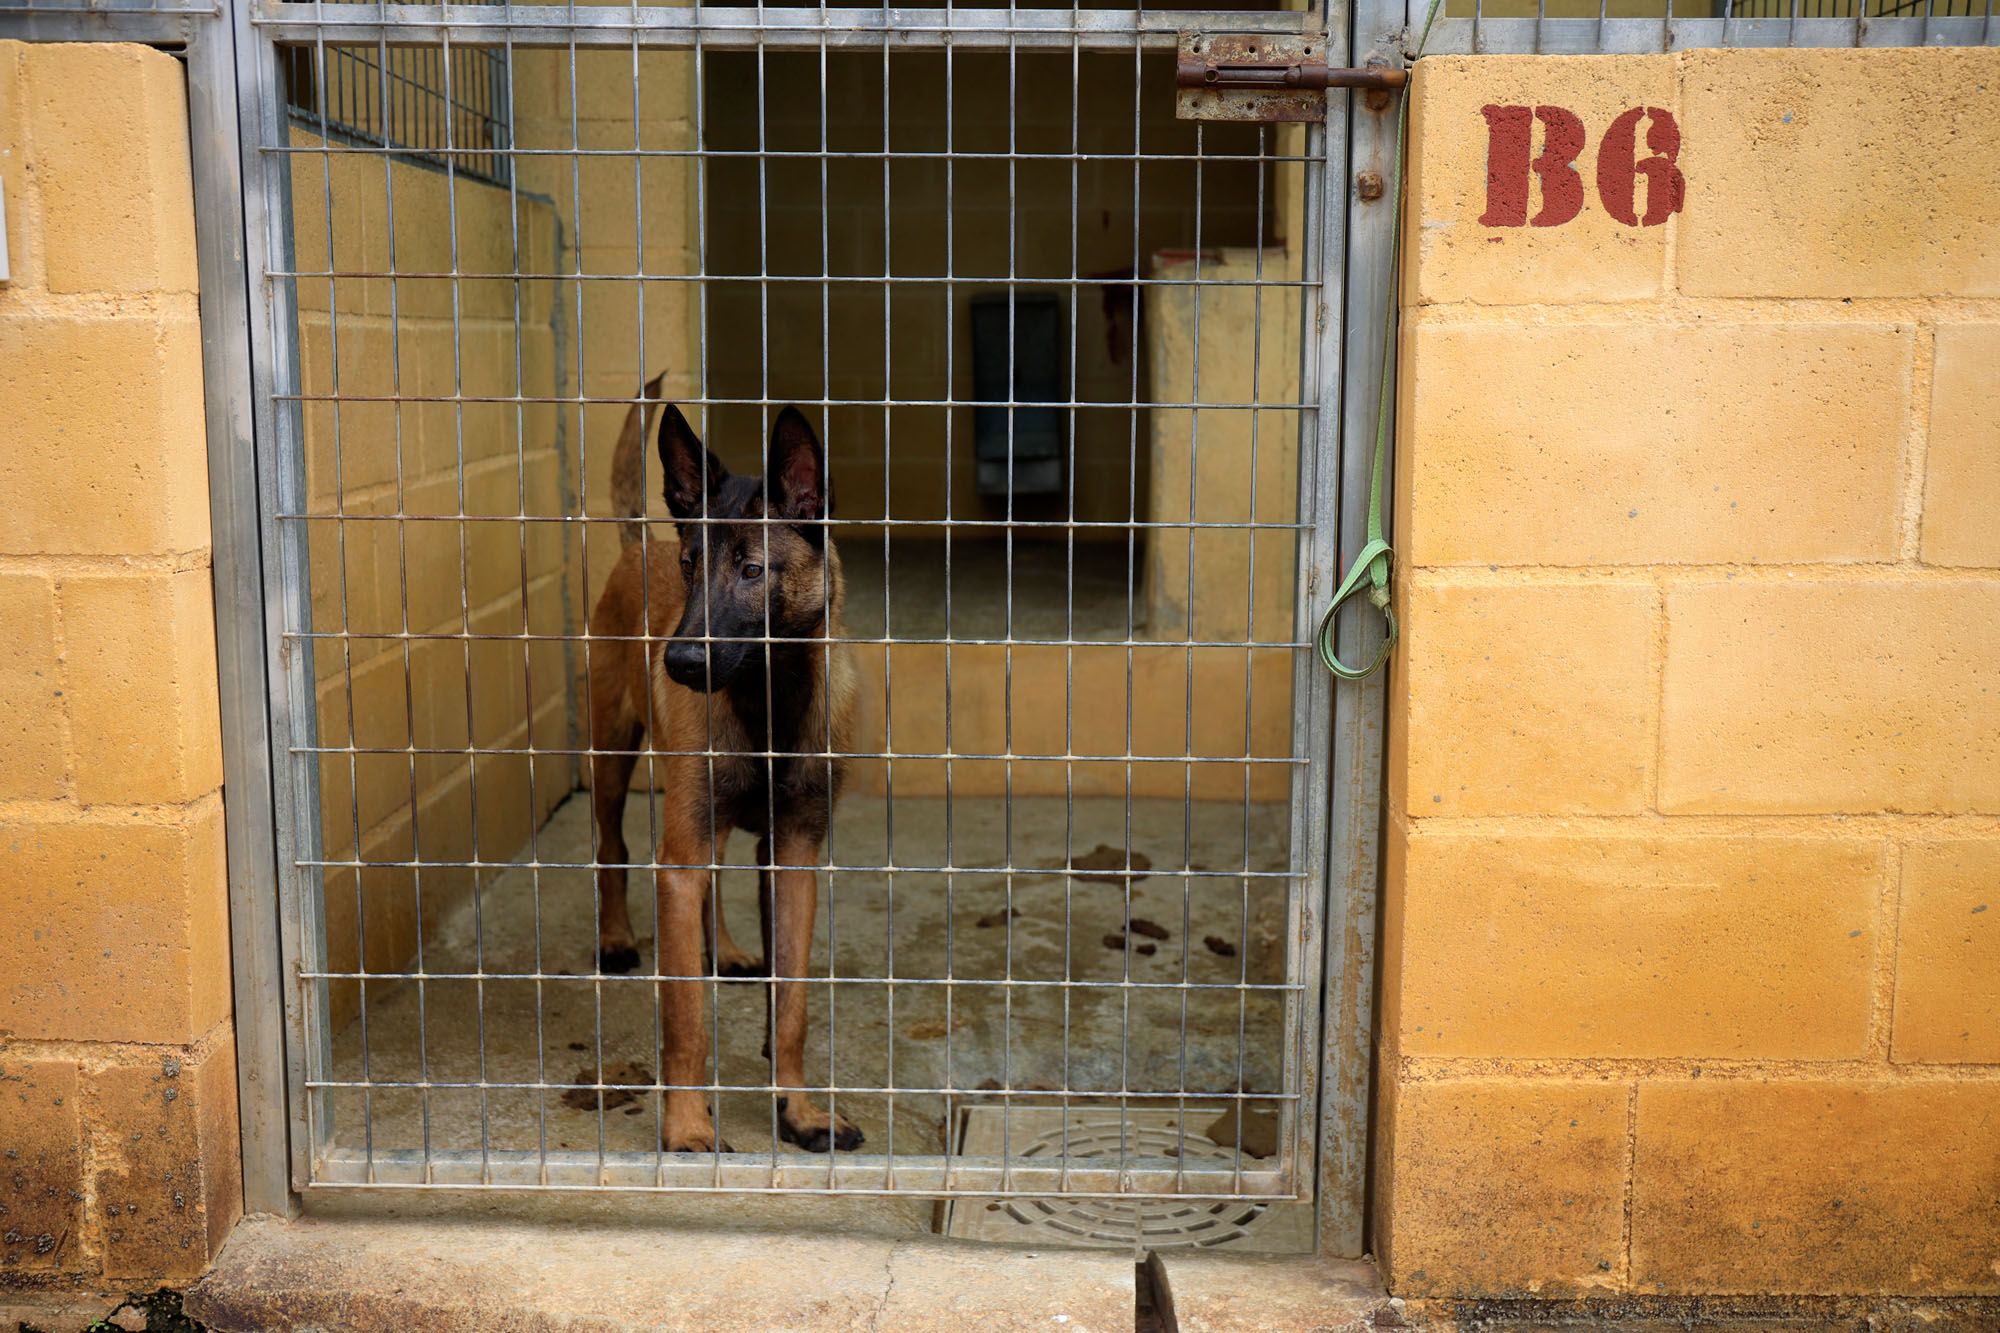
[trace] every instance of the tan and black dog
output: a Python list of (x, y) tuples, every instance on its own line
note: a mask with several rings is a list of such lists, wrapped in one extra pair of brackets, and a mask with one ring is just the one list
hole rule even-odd
[[(661, 404), (656, 377), (629, 411), (613, 458), (612, 494), (621, 522), (622, 551), (592, 614), (589, 668), (595, 816), (599, 834), (599, 964), (605, 971), (630, 972), (640, 960), (627, 909), (623, 812), (642, 737), (650, 732), (663, 787), (656, 926), (663, 1036), (660, 1058), (666, 1093), (663, 1145), (667, 1151), (712, 1151), (719, 1145), (703, 1086), (711, 1082), (705, 976), (772, 976), (767, 1036), (779, 1087), (803, 1089), (809, 959), (816, 909), (816, 873), (841, 781), (853, 725), (857, 678), (842, 637), (843, 580), (830, 533), (831, 490), (823, 447), (803, 415), (788, 406), (772, 425), (764, 478), (731, 475), (673, 404)], [(757, 835), (766, 963), (760, 964), (735, 945), (723, 920), (710, 871), (735, 828)], [(859, 1146), (863, 1133), (794, 1090), (777, 1098), (780, 1137), (814, 1153)], [(649, 540), (644, 521), (644, 443), (657, 410), (660, 475), (679, 540)], [(704, 970), (704, 941), (715, 971)]]

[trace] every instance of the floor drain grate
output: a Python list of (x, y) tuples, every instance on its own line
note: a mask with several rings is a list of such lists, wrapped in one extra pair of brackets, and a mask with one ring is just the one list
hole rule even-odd
[[(999, 1200), (955, 1199), (947, 1205), (943, 1230), (950, 1236), (994, 1242), (1140, 1250), (1223, 1247), (1265, 1253), (1310, 1253), (1313, 1241), (1311, 1204), (1297, 1202), (1128, 1200), (1098, 1196)], [(1017, 1107), (980, 1106), (961, 1112), (958, 1150), (968, 1157), (1010, 1157), (1015, 1161), (1060, 1157), (1066, 1150), (1071, 1160), (1176, 1156), (1224, 1164), (1234, 1162), (1234, 1148), (1215, 1144), (1199, 1131), (1222, 1113), (1218, 1107), (1119, 1110), (1114, 1107)]]

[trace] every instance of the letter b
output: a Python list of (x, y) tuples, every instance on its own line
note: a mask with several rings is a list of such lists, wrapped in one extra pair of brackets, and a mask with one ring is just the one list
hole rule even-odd
[[(1578, 116), (1564, 108), (1489, 105), (1481, 109), (1489, 130), (1487, 169), (1487, 207), (1479, 222), (1489, 227), (1557, 226), (1576, 218), (1583, 206), (1583, 183), (1574, 165), (1585, 146), (1585, 129)], [(1528, 215), (1529, 177), (1531, 172), (1540, 186), (1541, 207), (1531, 219)], [(1533, 121), (1543, 124), (1544, 140), (1541, 154), (1531, 157)]]

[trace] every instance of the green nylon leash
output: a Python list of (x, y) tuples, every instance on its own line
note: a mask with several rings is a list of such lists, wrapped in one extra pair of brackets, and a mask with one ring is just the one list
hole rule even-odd
[[(1398, 626), (1391, 602), (1389, 586), (1394, 552), (1383, 536), (1384, 467), (1393, 388), (1392, 355), (1398, 319), (1399, 284), (1403, 217), (1404, 159), (1410, 89), (1407, 81), (1400, 95), (1393, 165), (1391, 272), (1384, 322), (1383, 350), (1365, 541), (1320, 620), (1316, 637), (1317, 652), (1330, 673), (1344, 680), (1357, 681), (1371, 676), (1384, 665), (1398, 638)], [(1335, 642), (1337, 617), (1341, 606), (1367, 587), (1368, 601), (1385, 617), (1384, 639), (1373, 661), (1364, 667), (1350, 666), (1338, 657)], [(1432, 0), (1417, 47), (1410, 60), (1412, 70), (1423, 52), (1442, 0)]]

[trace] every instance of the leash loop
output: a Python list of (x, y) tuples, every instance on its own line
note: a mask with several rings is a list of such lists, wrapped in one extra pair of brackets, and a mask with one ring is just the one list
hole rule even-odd
[[(1321, 660), (1331, 673), (1344, 680), (1361, 680), (1371, 675), (1385, 663), (1397, 637), (1397, 624), (1387, 583), (1394, 554), (1388, 544), (1377, 535), (1372, 535), (1357, 556), (1320, 621), (1316, 641)], [(1343, 604), (1366, 588), (1369, 602), (1381, 612), (1385, 620), (1385, 636), (1374, 659), (1365, 667), (1351, 667), (1338, 657), (1335, 640), (1337, 614)]]
[[(1341, 680), (1358, 681), (1370, 677), (1385, 664), (1399, 636), (1389, 586), (1394, 560), (1392, 549), (1383, 536), (1384, 460), (1388, 445), (1388, 425), (1394, 385), (1391, 372), (1394, 337), (1398, 321), (1404, 181), (1404, 159), (1410, 89), (1406, 82), (1399, 103), (1393, 165), (1391, 272), (1384, 322), (1382, 367), (1378, 396), (1366, 538), (1321, 618), (1315, 638), (1318, 654), (1328, 670)], [(1360, 668), (1343, 662), (1337, 654), (1337, 620), (1340, 607), (1366, 588), (1369, 603), (1383, 615), (1385, 636), (1373, 660)], [(1432, 0), (1417, 46), (1410, 58), (1412, 65), (1420, 59), (1442, 0)]]

